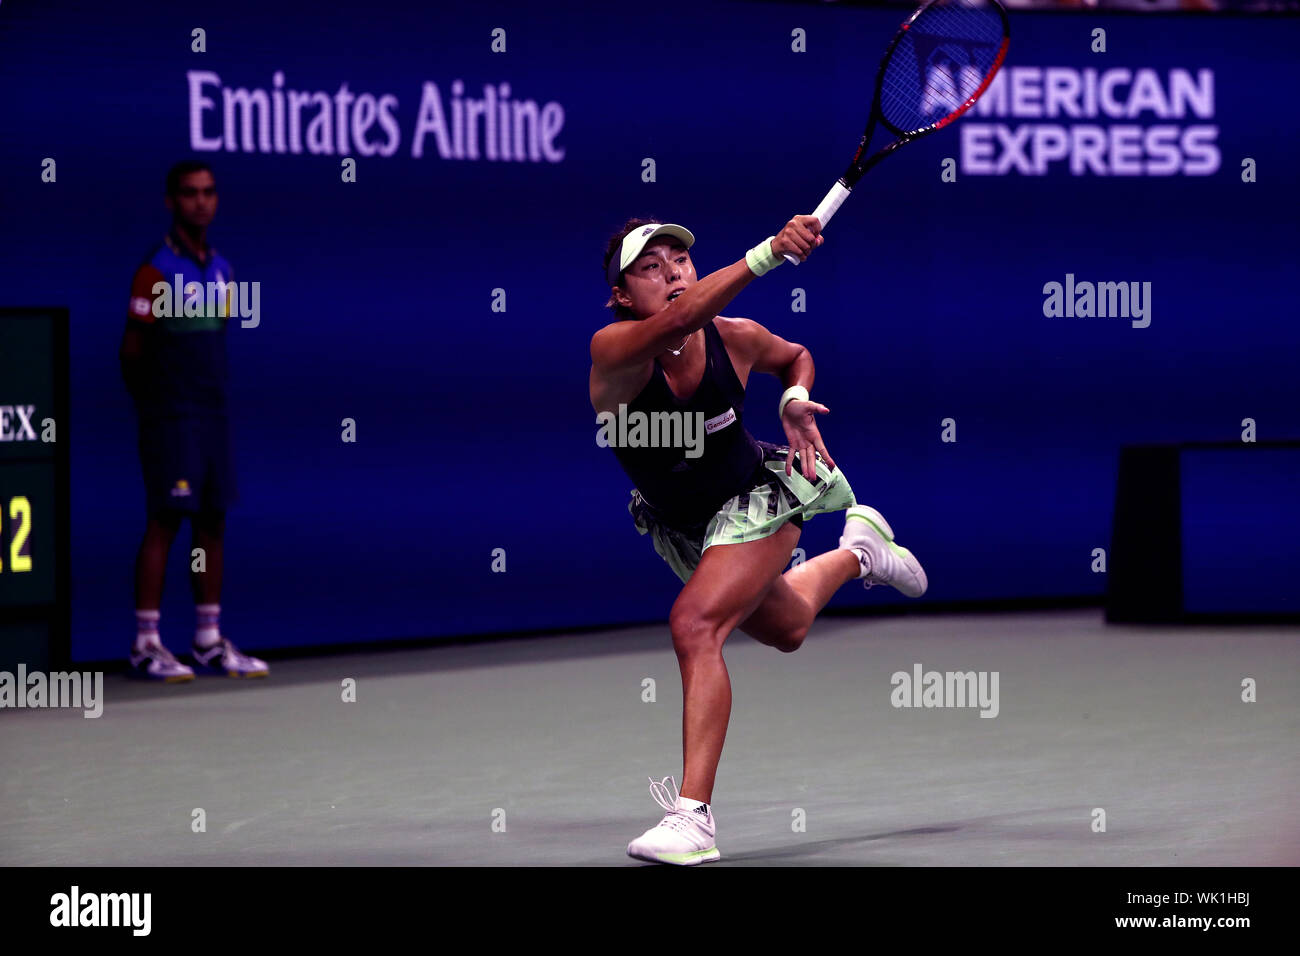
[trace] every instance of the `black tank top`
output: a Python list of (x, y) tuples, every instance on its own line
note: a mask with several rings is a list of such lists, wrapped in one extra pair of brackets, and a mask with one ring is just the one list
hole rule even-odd
[(754, 473), (763, 460), (763, 450), (743, 426), (744, 391), (714, 321), (705, 326), (706, 366), (699, 387), (686, 402), (672, 394), (658, 359), (647, 384), (625, 410), (630, 423), (637, 412), (652, 421), (654, 412), (678, 412), (683, 429), (690, 415), (691, 442), (702, 442), (703, 452), (694, 458), (695, 449), (680, 447), (628, 447), (613, 443), (614, 453), (658, 522), (681, 528), (696, 526), (710, 519), (727, 500), (750, 489)]

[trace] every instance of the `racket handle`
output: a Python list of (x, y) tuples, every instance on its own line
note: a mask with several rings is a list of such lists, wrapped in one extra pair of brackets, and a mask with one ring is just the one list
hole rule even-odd
[[(852, 191), (840, 180), (835, 183), (816, 209), (813, 214), (819, 221), (822, 228), (827, 224)], [(786, 253), (784, 257), (786, 261), (797, 266), (801, 260), (792, 254)]]

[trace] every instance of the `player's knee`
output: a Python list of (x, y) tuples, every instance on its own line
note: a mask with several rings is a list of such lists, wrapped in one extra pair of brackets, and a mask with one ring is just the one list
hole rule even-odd
[(709, 619), (706, 611), (690, 602), (679, 601), (672, 609), (669, 622), (674, 648), (679, 658), (703, 652), (711, 652), (717, 650), (717, 625)]
[(778, 650), (784, 653), (791, 653), (799, 649), (802, 645), (807, 633), (807, 627), (802, 627), (786, 633), (781, 636), (774, 645)]

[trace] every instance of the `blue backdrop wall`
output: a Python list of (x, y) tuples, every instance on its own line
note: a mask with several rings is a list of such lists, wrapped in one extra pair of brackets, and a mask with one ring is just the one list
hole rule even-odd
[[(72, 322), (73, 657), (118, 657), (131, 637), (131, 568), (144, 516), (133, 423), (116, 360), (132, 272), (166, 228), (161, 177), (173, 160), (196, 153), (214, 164), (222, 199), (210, 239), (261, 292), (259, 325), (230, 327), (234, 429), (242, 499), (229, 520), (224, 622), (234, 640), (258, 648), (662, 619), (678, 584), (625, 512), (630, 483), (596, 439), (587, 390), (589, 336), (607, 320), (600, 262), (606, 239), (627, 216), (648, 214), (691, 227), (700, 275), (729, 264), (821, 198), (857, 143), (878, 58), (900, 15), (819, 5), (702, 3), (679, 19), (642, 6), (476, 5), (467, 12), (374, 2), (363, 12), (264, 0), (199, 6), (4, 3), (0, 11), (0, 209), (4, 304), (67, 304)], [(1001, 78), (973, 114), (876, 168), (826, 231), (827, 243), (803, 267), (784, 267), (751, 284), (724, 314), (751, 317), (813, 352), (827, 444), (862, 500), (879, 507), (928, 566), (931, 601), (1101, 594), (1091, 550), (1108, 544), (1119, 445), (1132, 441), (1237, 438), (1250, 417), (1262, 438), (1298, 437), (1295, 123), (1277, 126), (1276, 92), (1293, 87), (1298, 20), (1104, 15), (1013, 15), (1012, 49)], [(1049, 317), (1044, 287), (1073, 280), (1150, 283), (1145, 318)], [(454, 134), (486, 89), (524, 118), (508, 155), (475, 113), (476, 149)], [(192, 624), (182, 547), (170, 566), (163, 636), (180, 649)], [(747, 426), (758, 437), (778, 441), (777, 381), (756, 375), (747, 398)], [(841, 523), (830, 515), (809, 522), (801, 544), (811, 554), (835, 544)], [(839, 605), (892, 600), (846, 587)], [(57, 182), (40, 182), (43, 159), (57, 160)], [(491, 572), (492, 549), (505, 548), (507, 572)], [(355, 419), (358, 441), (341, 442), (342, 419)], [(343, 156), (358, 161), (354, 184), (340, 176)], [(1091, 52), (1096, 27), (1107, 31), (1106, 53)], [(955, 420), (956, 442), (941, 441), (943, 419)], [(794, 30), (805, 30), (807, 53), (792, 52)], [(206, 52), (192, 51), (194, 27), (205, 30)]]

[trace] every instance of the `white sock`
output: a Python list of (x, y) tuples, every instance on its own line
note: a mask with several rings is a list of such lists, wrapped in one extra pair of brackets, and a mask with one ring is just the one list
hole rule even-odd
[(137, 631), (134, 649), (139, 650), (146, 644), (160, 644), (159, 629), (160, 611), (156, 609), (136, 609)]
[(206, 649), (218, 643), (220, 639), (219, 617), (220, 609), (220, 604), (196, 605), (197, 625), (194, 642), (198, 647)]
[(708, 809), (708, 805), (704, 802), (679, 796), (679, 809), (690, 811), (702, 806)]

